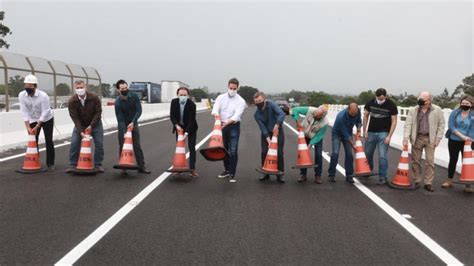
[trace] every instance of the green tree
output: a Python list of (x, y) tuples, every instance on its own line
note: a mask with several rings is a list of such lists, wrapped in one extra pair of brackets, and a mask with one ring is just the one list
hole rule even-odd
[(204, 86), (205, 87), (200, 87), (193, 89), (190, 90), (190, 97), (194, 97), (197, 103), (198, 102), (202, 102), (200, 101), (204, 98), (208, 98), (208, 87)]
[(462, 93), (466, 95), (469, 95), (474, 96), (474, 73), (469, 76), (468, 76), (463, 79), (462, 84), (458, 85), (454, 91), (452, 97), (453, 95), (453, 98), (457, 95)]
[(56, 92), (57, 96), (67, 96), (71, 94), (71, 90), (69, 85), (65, 83), (59, 83), (56, 87)]
[(315, 106), (315, 107), (319, 106), (323, 104), (334, 104), (336, 103), (336, 99), (334, 98), (335, 97), (324, 92), (310, 92), (308, 96), (308, 100), (306, 102), (307, 105), (311, 106)]
[(8, 35), (12, 34), (12, 33), (9, 28), (5, 24), (4, 26), (3, 21), (5, 16), (5, 12), (4, 11), (0, 11), (0, 49), (4, 47), (7, 49), (8, 49), (10, 45), (6, 42), (5, 37)]
[(8, 88), (8, 92), (10, 97), (17, 97), (20, 91), (22, 91), (24, 88), (24, 78), (19, 75), (15, 75), (14, 77), (10, 77), (9, 79)]
[(358, 98), (357, 97), (349, 96), (345, 96), (338, 100), (338, 103), (341, 104), (347, 105), (354, 102), (358, 102)]
[(109, 98), (113, 96), (113, 92), (111, 85), (112, 84), (105, 83), (100, 84), (102, 85), (101, 89), (102, 95), (102, 97)]
[(416, 106), (417, 104), (418, 99), (417, 96), (412, 95), (408, 95), (407, 97), (400, 102), (400, 106), (405, 107), (409, 107)]
[(296, 101), (295, 102), (299, 103), (306, 99), (307, 98), (305, 94), (305, 92), (295, 90), (291, 90), (290, 92), (285, 95), (286, 100), (290, 100), (288, 99), (292, 98)]
[(255, 93), (258, 92), (258, 89), (250, 86), (241, 86), (238, 91), (238, 93), (247, 103), (248, 105), (253, 104), (253, 98)]
[(371, 90), (367, 90), (369, 91), (364, 91), (360, 93), (357, 99), (357, 103), (360, 105), (364, 105), (370, 100), (374, 98), (375, 98), (375, 93)]
[(443, 92), (439, 95), (435, 96), (433, 100), (434, 103), (442, 108), (454, 108), (456, 105), (456, 101), (453, 100), (453, 95), (450, 95), (446, 87)]

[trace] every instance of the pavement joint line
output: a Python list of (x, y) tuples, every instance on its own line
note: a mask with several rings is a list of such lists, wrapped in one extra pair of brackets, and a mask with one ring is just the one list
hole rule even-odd
[[(354, 178), (354, 186), (357, 188), (400, 225), (441, 260), (448, 265), (465, 265), (437, 243), (404, 216), (398, 212), (381, 198), (363, 184), (356, 178)], [(336, 168), (341, 174), (345, 176), (345, 170), (342, 166), (338, 164)], [(298, 131), (286, 122), (284, 122), (285, 126), (286, 126), (296, 134), (298, 134)], [(330, 162), (330, 158), (327, 154), (323, 152), (323, 157), (326, 161)]]
[[(0, 157), (0, 162), (2, 162), (10, 160), (21, 157), (25, 155), (25, 153), (19, 153), (21, 154), (12, 155), (7, 157), (1, 158)], [(160, 122), (169, 120), (169, 116), (168, 118), (164, 118), (157, 120), (149, 122), (139, 123), (139, 126), (143, 126), (152, 124)], [(53, 147), (57, 148), (68, 145), (71, 143), (68, 141), (64, 141), (64, 142), (60, 144), (57, 144)], [(110, 135), (115, 133), (119, 131), (117, 130), (112, 130), (110, 131), (104, 132), (104, 136)], [(39, 152), (42, 152), (46, 150), (46, 148), (44, 147), (39, 149)], [(208, 111), (207, 109), (205, 110), (201, 110), (196, 113), (202, 113)]]
[[(103, 223), (89, 235), (76, 246), (69, 251), (66, 255), (53, 265), (72, 265), (79, 259), (112, 229), (128, 214), (137, 206), (167, 178), (172, 174), (169, 172), (164, 172), (134, 197)], [(211, 136), (212, 131), (195, 146), (197, 151)], [(189, 151), (185, 156), (189, 158)]]

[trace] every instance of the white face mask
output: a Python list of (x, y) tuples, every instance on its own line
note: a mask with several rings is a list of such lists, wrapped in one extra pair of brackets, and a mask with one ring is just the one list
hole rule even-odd
[(234, 97), (237, 93), (237, 91), (236, 90), (228, 89), (228, 93), (230, 97)]
[(84, 96), (86, 92), (85, 88), (81, 88), (83, 89), (75, 89), (76, 94), (79, 96)]
[(382, 105), (385, 101), (386, 100), (380, 100), (376, 99), (378, 105)]

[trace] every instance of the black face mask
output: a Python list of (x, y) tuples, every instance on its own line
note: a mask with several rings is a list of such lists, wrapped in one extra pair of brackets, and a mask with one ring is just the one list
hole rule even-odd
[(258, 107), (256, 108), (262, 109), (263, 109), (263, 108), (265, 104), (264, 102), (260, 102), (262, 103), (258, 103), (254, 104)]
[(469, 111), (467, 110), (471, 109), (471, 107), (466, 105), (461, 105), (460, 108), (464, 111)]
[(128, 90), (123, 90), (125, 91), (120, 91), (121, 95), (123, 96), (127, 96), (128, 94)]
[(419, 106), (421, 106), (425, 105), (425, 101), (421, 99), (418, 99), (418, 102), (417, 102)]
[(28, 95), (32, 95), (34, 93), (34, 89), (32, 88), (24, 88)]

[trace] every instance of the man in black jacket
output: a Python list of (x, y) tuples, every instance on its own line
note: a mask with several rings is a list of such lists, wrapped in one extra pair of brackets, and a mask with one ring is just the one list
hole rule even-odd
[(171, 103), (170, 110), (170, 119), (173, 126), (173, 133), (177, 132), (177, 130), (184, 130), (185, 138), (188, 138), (188, 146), (190, 154), (189, 161), (190, 159), (190, 169), (192, 170), (191, 175), (193, 177), (199, 176), (195, 170), (196, 156), (196, 150), (195, 150), (197, 135), (197, 131), (198, 127), (196, 119), (196, 105), (193, 101), (189, 99), (189, 89), (185, 87), (180, 87), (177, 91), (178, 98), (173, 99)]

